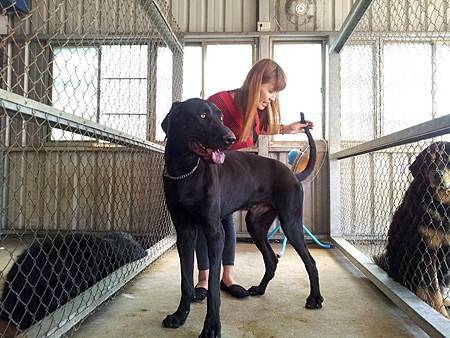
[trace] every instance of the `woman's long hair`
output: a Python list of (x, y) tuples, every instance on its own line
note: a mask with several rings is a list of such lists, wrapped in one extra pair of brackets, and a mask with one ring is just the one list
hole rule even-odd
[[(270, 59), (263, 59), (254, 64), (249, 72), (242, 86), (238, 89), (235, 97), (237, 105), (244, 114), (244, 123), (240, 141), (244, 141), (253, 136), (254, 114), (257, 110), (257, 106), (260, 100), (260, 90), (262, 84), (266, 84), (270, 82), (274, 82), (274, 90), (278, 92), (284, 89), (286, 85), (286, 76), (283, 70), (277, 63)], [(280, 123), (279, 100), (277, 96), (264, 110), (260, 111), (261, 130), (270, 134), (277, 133)]]

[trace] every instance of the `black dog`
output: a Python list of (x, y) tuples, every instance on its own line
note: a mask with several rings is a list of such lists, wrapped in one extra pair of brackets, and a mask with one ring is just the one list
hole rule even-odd
[(395, 280), (410, 289), (419, 297), (445, 316), (448, 317), (442, 294), (442, 290), (449, 282), (450, 255), (449, 251), (450, 219), (450, 142), (438, 142), (432, 144), (421, 152), (409, 168), (414, 178), (404, 197), (403, 201), (394, 214), (388, 233), (388, 242), (385, 253), (380, 256), (374, 258), (376, 263), (387, 272)]
[(146, 256), (146, 251), (129, 234), (118, 232), (102, 235), (76, 233), (61, 235), (36, 241), (19, 256), (7, 275), (3, 292), (0, 314), (0, 319), (10, 322), (20, 330), (25, 330), (49, 314), (123, 265)]
[(180, 103), (174, 103), (170, 111), (162, 123), (162, 127), (167, 136), (165, 155), (166, 172), (164, 176), (164, 186), (167, 205), (177, 232), (177, 246), (181, 264), (182, 294), (179, 306), (176, 312), (166, 317), (163, 322), (164, 327), (176, 328), (184, 323), (190, 311), (190, 304), (194, 294), (193, 278), (194, 246), (196, 235), (196, 226), (202, 227), (207, 239), (210, 268), (207, 305), (207, 313), (201, 337), (220, 337), (221, 327), (219, 315), (220, 299), (219, 286), (220, 264), (223, 247), (224, 233), (220, 220), (236, 210), (247, 209), (246, 223), (249, 232), (263, 256), (266, 270), (260, 284), (249, 289), (250, 295), (263, 295), (269, 281), (273, 278), (278, 260), (267, 239), (268, 229), (278, 215), (285, 234), (305, 264), (309, 276), (311, 289), (310, 294), (306, 301), (306, 307), (310, 309), (321, 308), (323, 300), (319, 288), (319, 279), (316, 265), (305, 244), (302, 227), (302, 214), (303, 192), (300, 181), (308, 176), (313, 170), (316, 156), (316, 148), (310, 132), (306, 129), (311, 151), (310, 159), (305, 171), (295, 176), (285, 165), (278, 161), (242, 152), (221, 152), (235, 141), (235, 136), (222, 122), (222, 112), (213, 104), (200, 99), (191, 99)]

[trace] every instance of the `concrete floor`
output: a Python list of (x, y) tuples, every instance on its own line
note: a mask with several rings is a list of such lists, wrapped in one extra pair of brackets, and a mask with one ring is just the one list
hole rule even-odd
[[(305, 300), (309, 292), (309, 285), (305, 269), (293, 248), (289, 246), (286, 254), (280, 261), (276, 275), (270, 284), (265, 295), (261, 297), (236, 300), (222, 293), (221, 321), (222, 320), (222, 337), (412, 337), (426, 337), (427, 335), (419, 328), (354, 267), (338, 250), (311, 249), (319, 269), (322, 295), (325, 299), (322, 310), (311, 311), (304, 308)], [(179, 261), (176, 251), (172, 250), (142, 273), (113, 300), (90, 317), (73, 333), (75, 337), (197, 337), (201, 331), (206, 309), (206, 301), (200, 304), (193, 304), (189, 318), (183, 326), (177, 329), (167, 329), (162, 327), (161, 322), (164, 317), (175, 310), (178, 304), (180, 294), (179, 285)], [(262, 276), (264, 270), (262, 258), (253, 244), (239, 244), (236, 265), (236, 279), (246, 287), (257, 284)], [(275, 249), (279, 250), (279, 245), (275, 244)]]

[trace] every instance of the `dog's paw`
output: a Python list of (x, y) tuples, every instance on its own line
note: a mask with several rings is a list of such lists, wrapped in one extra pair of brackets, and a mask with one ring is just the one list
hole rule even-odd
[(217, 320), (210, 324), (206, 323), (205, 323), (204, 327), (199, 337), (200, 338), (220, 338), (221, 336), (221, 327), (220, 320)]
[(309, 296), (306, 301), (305, 308), (310, 309), (318, 309), (322, 308), (323, 297), (319, 295), (317, 296)]
[(170, 328), (177, 328), (184, 324), (186, 320), (189, 313), (189, 310), (185, 313), (181, 313), (177, 311), (177, 312), (167, 316), (163, 321), (162, 323), (163, 327)]
[(251, 296), (257, 296), (264, 295), (265, 291), (266, 290), (258, 286), (253, 286), (249, 288), (248, 291)]

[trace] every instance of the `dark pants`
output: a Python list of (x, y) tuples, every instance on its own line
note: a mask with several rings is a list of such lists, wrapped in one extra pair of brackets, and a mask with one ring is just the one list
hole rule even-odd
[[(222, 258), (222, 265), (234, 265), (235, 258), (236, 240), (236, 236), (235, 225), (233, 221), (233, 217), (231, 213), (222, 220), (222, 225), (224, 229), (225, 235), (224, 248)], [(209, 269), (209, 263), (207, 243), (204, 233), (203, 229), (198, 228), (196, 248), (197, 265), (199, 270), (205, 270)]]

